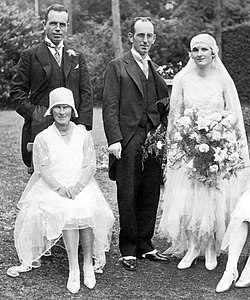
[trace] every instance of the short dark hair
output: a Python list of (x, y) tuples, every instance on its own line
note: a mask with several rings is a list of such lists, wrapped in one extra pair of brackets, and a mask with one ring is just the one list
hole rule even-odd
[(144, 22), (150, 22), (154, 25), (153, 26), (155, 25), (151, 17), (135, 17), (132, 21), (131, 25), (130, 26), (130, 31), (134, 36), (135, 30), (135, 23), (139, 20), (143, 21)]
[[(48, 18), (48, 16), (49, 12), (53, 10), (54, 11), (62, 12), (66, 12), (68, 15), (68, 10), (65, 8), (66, 7), (60, 4), (54, 4), (50, 6), (49, 6), (46, 11), (45, 14), (45, 22), (47, 22)], [(68, 20), (69, 22), (69, 19)]]

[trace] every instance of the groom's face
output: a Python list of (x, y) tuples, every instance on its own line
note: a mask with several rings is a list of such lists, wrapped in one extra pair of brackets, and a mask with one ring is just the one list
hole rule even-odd
[(68, 13), (64, 11), (59, 11), (51, 10), (48, 15), (48, 18), (46, 22), (44, 22), (44, 28), (47, 36), (55, 45), (59, 44), (61, 40), (63, 40), (67, 32), (68, 20)]
[(138, 20), (135, 24), (134, 29), (134, 35), (130, 32), (128, 36), (130, 41), (132, 44), (135, 50), (143, 57), (145, 57), (148, 53), (152, 45), (155, 41), (156, 36), (155, 36), (153, 24), (149, 21), (142, 20)]

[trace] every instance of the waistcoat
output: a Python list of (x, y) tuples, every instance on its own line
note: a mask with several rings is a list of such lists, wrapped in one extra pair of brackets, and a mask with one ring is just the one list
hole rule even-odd
[(147, 121), (155, 119), (154, 118), (155, 113), (157, 113), (155, 109), (153, 111), (152, 108), (152, 104), (156, 103), (157, 99), (157, 95), (154, 77), (151, 69), (151, 65), (149, 62), (149, 69), (148, 80), (146, 77), (139, 66), (138, 65), (140, 79), (142, 84), (144, 97), (143, 98), (143, 104), (142, 106), (143, 110), (143, 114), (142, 118), (140, 122), (140, 126), (142, 127), (146, 126)]
[(36, 99), (34, 99), (34, 103), (39, 103), (39, 105), (48, 107), (49, 105), (49, 93), (54, 89), (60, 87), (65, 87), (65, 77), (63, 69), (64, 63), (63, 55), (62, 57), (61, 66), (59, 66), (52, 54), (50, 50), (48, 48), (48, 59), (50, 60), (51, 68), (51, 74), (46, 87), (40, 95), (37, 95)]

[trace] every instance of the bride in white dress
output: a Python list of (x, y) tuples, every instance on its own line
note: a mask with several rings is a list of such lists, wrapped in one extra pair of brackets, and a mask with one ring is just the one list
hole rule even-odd
[[(235, 177), (223, 180), (221, 175), (216, 178), (217, 187), (206, 185), (202, 182), (187, 175), (187, 163), (183, 163), (176, 168), (170, 167), (169, 161), (165, 171), (165, 183), (163, 196), (162, 215), (159, 226), (159, 235), (166, 238), (172, 245), (165, 253), (182, 258), (178, 265), (179, 270), (189, 268), (198, 256), (205, 256), (205, 265), (208, 270), (213, 270), (217, 265), (217, 258), (219, 254), (222, 240), (229, 221), (230, 215), (236, 204), (241, 192), (241, 187), (245, 182)], [(237, 120), (237, 126), (240, 133), (243, 146), (241, 154), (246, 166), (248, 162), (248, 150), (241, 108), (237, 92), (233, 81), (218, 56), (218, 48), (213, 37), (207, 34), (199, 34), (192, 39), (190, 45), (190, 59), (186, 66), (175, 76), (171, 98), (168, 131), (168, 136), (170, 137), (177, 120), (184, 115), (185, 109), (196, 109), (200, 115), (208, 117), (214, 114), (221, 114), (224, 110), (232, 112)]]
[[(94, 270), (100, 273), (106, 262), (105, 252), (109, 250), (114, 219), (113, 214), (94, 178), (96, 165), (95, 154), (91, 133), (73, 123), (70, 119), (73, 113), (77, 118), (77, 112), (74, 105), (73, 92), (61, 86), (50, 93), (50, 106), (45, 115), (52, 115), (55, 121), (52, 125), (37, 135), (34, 142), (33, 153), (34, 172), (27, 185), (18, 204), (20, 211), (16, 220), (14, 233), (15, 245), (21, 265), (9, 268), (7, 274), (14, 277), (18, 275), (40, 265), (39, 259), (48, 253), (53, 245), (63, 236), (69, 262), (69, 274), (67, 288), (72, 293), (77, 293), (80, 288), (80, 272), (78, 258), (78, 249), (80, 241), (83, 251), (83, 262), (84, 284), (90, 289), (94, 288), (96, 282)], [(93, 258), (96, 262), (93, 268)]]

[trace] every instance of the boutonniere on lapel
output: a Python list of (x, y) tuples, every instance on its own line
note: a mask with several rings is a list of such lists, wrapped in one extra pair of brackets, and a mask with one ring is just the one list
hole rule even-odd
[(67, 52), (68, 55), (71, 56), (77, 56), (78, 54), (72, 49), (68, 49)]

